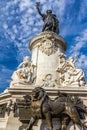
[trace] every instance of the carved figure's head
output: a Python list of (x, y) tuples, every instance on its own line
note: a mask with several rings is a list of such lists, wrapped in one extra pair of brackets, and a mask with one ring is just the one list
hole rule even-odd
[(23, 61), (25, 61), (29, 62), (30, 61), (30, 57), (29, 56), (25, 56)]
[(30, 57), (29, 56), (25, 56), (23, 60), (23, 66), (25, 67), (30, 66)]

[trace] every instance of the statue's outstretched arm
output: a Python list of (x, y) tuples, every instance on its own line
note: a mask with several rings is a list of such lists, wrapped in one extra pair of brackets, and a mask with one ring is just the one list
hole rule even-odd
[(40, 3), (38, 1), (36, 4), (36, 8), (40, 16), (41, 15), (43, 18), (44, 14), (41, 13), (40, 8), (39, 9)]

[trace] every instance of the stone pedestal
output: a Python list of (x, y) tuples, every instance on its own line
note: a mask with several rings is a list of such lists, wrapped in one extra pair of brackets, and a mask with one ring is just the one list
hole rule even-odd
[(59, 78), (59, 76), (57, 72), (56, 71), (57, 67), (60, 63), (60, 60), (59, 55), (65, 51), (66, 49), (66, 43), (64, 39), (56, 34), (52, 32), (44, 32), (40, 34), (35, 37), (31, 40), (29, 45), (32, 55), (32, 64), (35, 64), (37, 68), (36, 73), (36, 84), (41, 84), (44, 79), (47, 78), (51, 78), (55, 80), (58, 80)]

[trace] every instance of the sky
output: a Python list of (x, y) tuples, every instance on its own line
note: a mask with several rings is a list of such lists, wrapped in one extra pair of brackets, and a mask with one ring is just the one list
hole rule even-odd
[(8, 87), (10, 82), (11, 76), (16, 69), (19, 63), (22, 62), (24, 56), (28, 55), (31, 56), (31, 53), (28, 47), (29, 42), (32, 38), (40, 33), (42, 29), (43, 25), (43, 21), (37, 12), (35, 5), (36, 2), (40, 2), (40, 7), (41, 11), (45, 14), (47, 9), (52, 9), (53, 13), (56, 14), (56, 15), (59, 20), (59, 27), (60, 31), (59, 35), (63, 37), (66, 41), (68, 47), (65, 53), (67, 57), (67, 59), (71, 56), (75, 56), (75, 54), (78, 58), (76, 63), (76, 67), (84, 70), (86, 82), (87, 80), (87, 0), (37, 0), (39, 1), (33, 0), (0, 0), (0, 93), (1, 93)]

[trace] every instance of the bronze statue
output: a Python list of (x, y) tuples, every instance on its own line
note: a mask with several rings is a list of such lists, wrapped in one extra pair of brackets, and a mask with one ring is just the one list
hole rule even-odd
[(61, 94), (60, 92), (58, 93), (59, 95), (56, 99), (52, 100), (51, 100), (46, 92), (43, 88), (39, 87), (38, 87), (33, 90), (32, 89), (31, 100), (31, 106), (30, 104), (32, 116), (29, 123), (28, 128), (27, 126), (26, 130), (31, 130), (34, 123), (37, 119), (41, 119), (45, 118), (47, 123), (47, 130), (53, 130), (52, 118), (55, 117), (60, 118), (61, 123), (61, 127), (60, 130), (66, 130), (68, 125), (69, 124), (71, 120), (75, 123), (79, 125), (81, 128), (81, 129), (85, 127), (85, 125), (80, 121), (81, 117), (82, 119), (84, 118), (83, 114), (80, 113), (86, 113), (86, 112), (85, 108), (81, 105), (81, 100), (77, 98), (73, 98), (73, 96), (69, 96), (66, 94)]
[(59, 22), (55, 14), (52, 13), (52, 10), (48, 10), (47, 9), (46, 14), (42, 14), (39, 8), (40, 4), (40, 2), (38, 2), (37, 1), (36, 6), (38, 12), (41, 16), (44, 22), (44, 25), (42, 31), (52, 31), (56, 33), (59, 33), (59, 29), (58, 26)]

